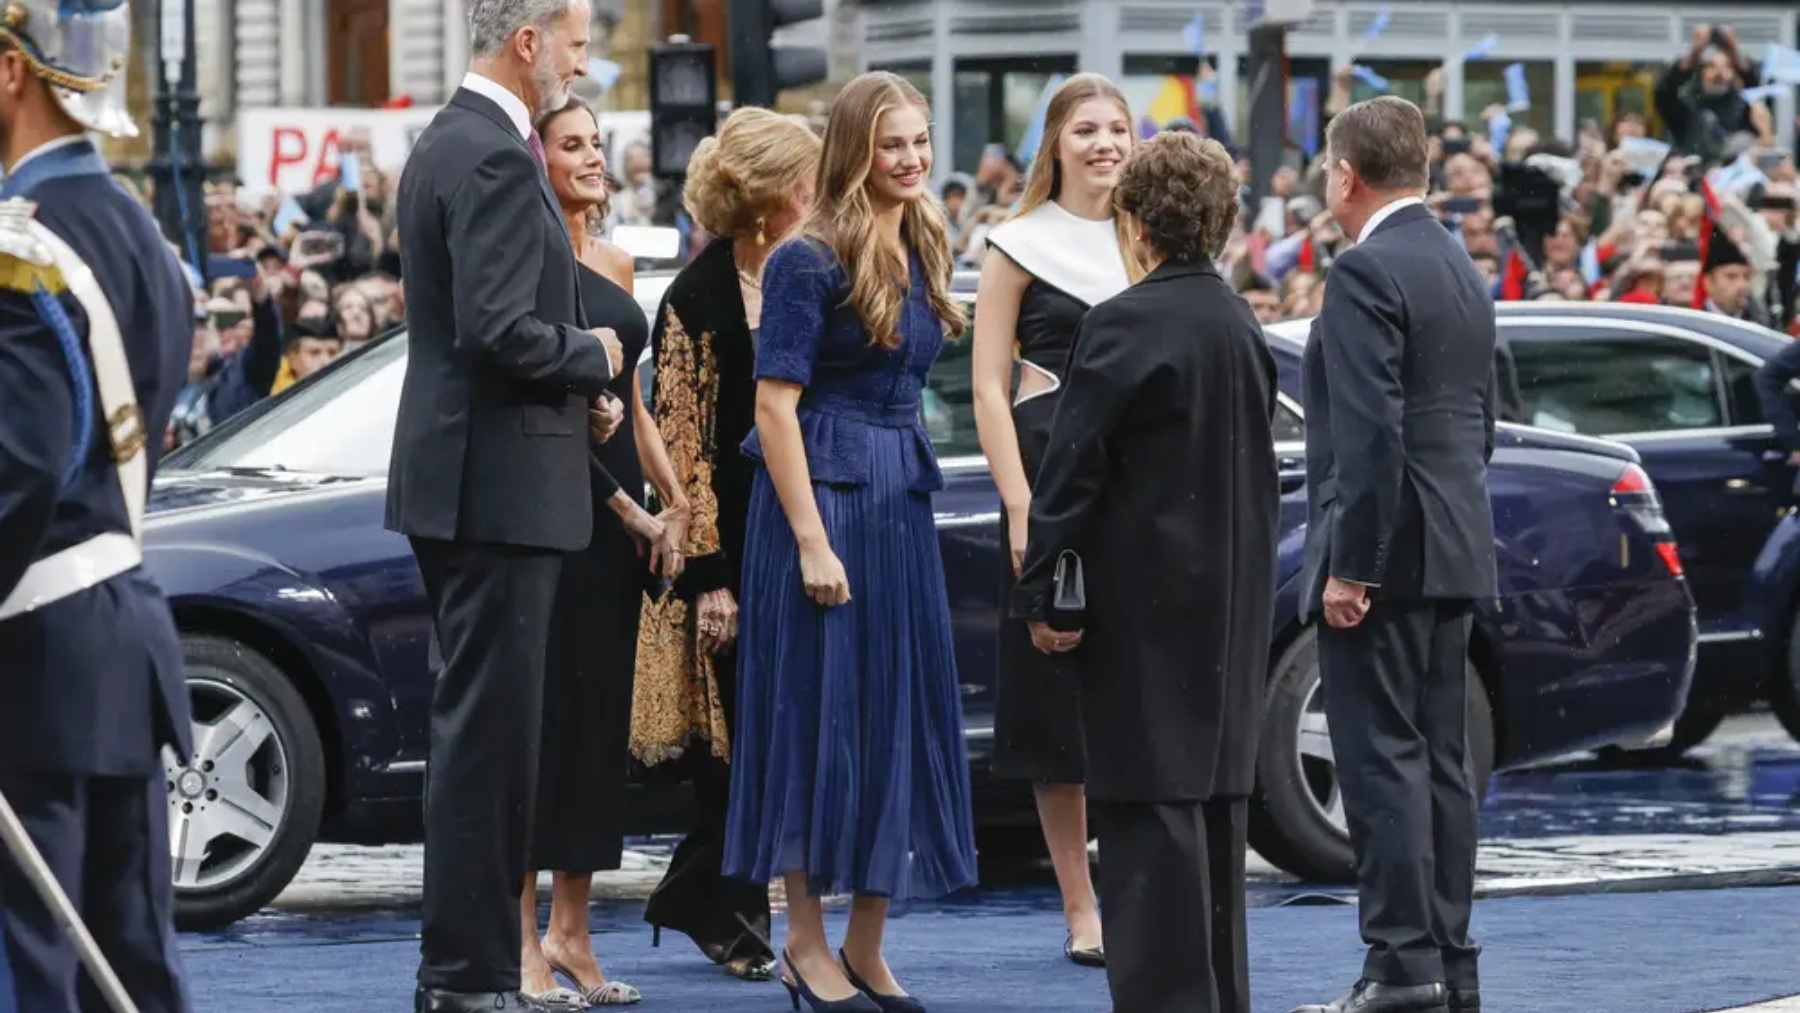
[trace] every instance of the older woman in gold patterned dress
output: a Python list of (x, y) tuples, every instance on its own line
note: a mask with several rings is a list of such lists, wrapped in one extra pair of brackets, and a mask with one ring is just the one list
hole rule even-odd
[(681, 544), (685, 566), (671, 593), (647, 605), (640, 626), (631, 739), (631, 752), (649, 767), (670, 766), (693, 780), (696, 820), (647, 906), (646, 921), (688, 935), (710, 959), (743, 980), (767, 980), (773, 968), (767, 888), (722, 877), (723, 827), (727, 808), (738, 585), (752, 471), (738, 449), (753, 425), (755, 344), (761, 317), (761, 270), (766, 257), (809, 206), (820, 143), (803, 124), (767, 110), (747, 107), (730, 115), (716, 137), (701, 142), (690, 163), (683, 203), (694, 220), (714, 239), (674, 280), (657, 315), (652, 337), (655, 361), (654, 413), (691, 511)]

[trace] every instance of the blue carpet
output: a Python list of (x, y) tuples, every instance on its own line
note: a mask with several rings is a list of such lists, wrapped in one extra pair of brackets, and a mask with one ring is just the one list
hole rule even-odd
[[(1484, 945), (1484, 1005), (1501, 1013), (1697, 1013), (1800, 991), (1800, 968), (1784, 955), (1800, 932), (1800, 888), (1768, 888), (1665, 893), (1501, 899), (1478, 903), (1474, 930)], [(399, 914), (336, 918), (281, 916), (253, 919), (225, 934), (183, 937), (183, 947), (199, 1013), (275, 1013), (293, 1008), (410, 1011), (411, 981), (417, 959), (416, 922)], [(1103, 1013), (1110, 1008), (1103, 972), (1078, 968), (1059, 958), (1065, 931), (1046, 891), (1030, 890), (983, 895), (969, 902), (916, 909), (894, 920), (888, 935), (889, 960), (912, 992), (929, 1001), (934, 1013)], [(1297, 1003), (1333, 998), (1361, 967), (1354, 908), (1335, 906), (1258, 907), (1250, 914), (1252, 986), (1256, 1013), (1284, 1013)], [(644, 991), (643, 1011), (776, 1013), (788, 1007), (778, 984), (748, 985), (727, 979), (678, 936), (657, 951), (632, 905), (597, 907), (595, 944), (609, 972)], [(842, 932), (842, 912), (830, 918), (834, 939)]]

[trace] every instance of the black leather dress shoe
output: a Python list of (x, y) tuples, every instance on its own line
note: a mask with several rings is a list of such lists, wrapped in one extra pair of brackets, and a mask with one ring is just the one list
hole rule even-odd
[(1475, 988), (1452, 988), (1448, 989), (1447, 1003), (1450, 1013), (1479, 1013), (1481, 1006), (1481, 1002), (1479, 990)]
[(547, 1008), (516, 991), (472, 993), (459, 993), (419, 988), (415, 993), (415, 1013), (546, 1013)]
[(1446, 988), (1440, 983), (1421, 985), (1392, 985), (1364, 980), (1356, 983), (1348, 995), (1332, 1003), (1297, 1007), (1291, 1013), (1448, 1013)]

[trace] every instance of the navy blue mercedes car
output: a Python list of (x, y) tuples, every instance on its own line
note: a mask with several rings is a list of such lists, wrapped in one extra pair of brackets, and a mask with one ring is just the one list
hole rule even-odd
[[(1666, 751), (1678, 754), (1706, 739), (1727, 714), (1766, 700), (1791, 736), (1800, 734), (1800, 557), (1800, 520), (1794, 514), (1796, 468), (1766, 419), (1752, 379), (1758, 366), (1793, 339), (1772, 330), (1721, 315), (1680, 308), (1612, 303), (1529, 302), (1500, 304), (1498, 320), (1517, 372), (1516, 420), (1539, 427), (1605, 438), (1633, 446), (1661, 496), (1697, 608), (1700, 647), (1694, 687)], [(1800, 410), (1800, 386), (1785, 392), (1790, 404)]]
[[(169, 594), (184, 642), (195, 711), (197, 754), (190, 768), (170, 768), (171, 844), (181, 923), (190, 929), (221, 926), (259, 909), (287, 884), (316, 840), (376, 843), (417, 840), (435, 659), (421, 581), (405, 539), (382, 529), (385, 474), (407, 349), (405, 334), (392, 334), (243, 414), (170, 457), (156, 483), (146, 535), (147, 566)], [(1491, 470), (1501, 594), (1478, 607), (1468, 662), (1471, 746), (1478, 774), (1609, 746), (1640, 747), (1665, 740), (1686, 699), (1696, 646), (1693, 603), (1656, 493), (1630, 446), (1569, 434), (1503, 425)], [(1350, 876), (1351, 859), (1318, 684), (1313, 632), (1295, 621), (1295, 582), (1304, 534), (1303, 409), (1297, 400), (1301, 330), (1283, 326), (1270, 331), (1282, 381), (1278, 444), (1283, 485), (1280, 581), (1252, 843), (1265, 858), (1303, 877), (1340, 882)], [(1036, 839), (1029, 792), (985, 777), (991, 743), (1000, 561), (998, 499), (976, 442), (967, 340), (949, 346), (932, 374), (922, 411), (948, 483), (934, 501), (953, 614), (982, 846), (989, 851)], [(685, 786), (645, 773), (630, 808), (634, 832), (676, 829)], [(668, 278), (642, 276), (639, 301), (653, 308)]]

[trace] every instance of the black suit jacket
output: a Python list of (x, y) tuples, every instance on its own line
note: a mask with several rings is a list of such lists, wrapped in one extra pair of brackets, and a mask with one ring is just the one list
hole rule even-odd
[(1163, 264), (1140, 283), (1087, 312), (1079, 331), (1033, 495), (1026, 559), (1012, 605), (1015, 617), (1043, 618), (1059, 555), (1073, 549), (1083, 559), (1087, 597), (1082, 654), (1082, 699), (1090, 797), (1128, 801), (1192, 800), (1251, 793), (1270, 639), (1280, 495), (1272, 428), (1276, 402), (1275, 364), (1253, 312), (1208, 262)]
[(604, 347), (586, 328), (580, 300), (578, 270), (566, 225), (541, 169), (512, 123), (493, 101), (461, 88), (420, 135), (399, 184), (397, 206), (409, 340), (408, 366), (398, 412), (386, 510), (387, 527), (410, 536), (561, 550), (581, 549), (590, 541), (593, 515), (587, 409), (613, 375)]
[(1492, 511), (1486, 474), (1494, 440), (1496, 328), (1493, 300), (1468, 255), (1425, 207), (1414, 205), (1393, 212), (1368, 239), (1339, 256), (1326, 280), (1325, 299), (1304, 356), (1309, 519), (1299, 605), (1303, 619), (1317, 612), (1327, 577), (1377, 586), (1376, 595), (1389, 598), (1475, 599), (1496, 593)]

